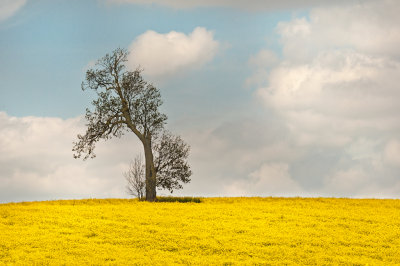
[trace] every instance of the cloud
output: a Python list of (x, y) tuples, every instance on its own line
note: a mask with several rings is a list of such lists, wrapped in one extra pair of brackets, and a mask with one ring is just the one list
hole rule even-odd
[(397, 28), (399, 18), (394, 10), (398, 10), (400, 5), (393, 1), (382, 1), (369, 4), (338, 8), (317, 8), (312, 10), (309, 18), (296, 18), (288, 22), (283, 22), (278, 25), (278, 32), (281, 36), (284, 49), (282, 62), (269, 71), (267, 78), (267, 86), (258, 89), (257, 95), (263, 98), (266, 105), (280, 114), (301, 144), (308, 145), (312, 144), (342, 147), (351, 143), (355, 137), (368, 135), (381, 136), (396, 134), (399, 130), (399, 118), (400, 106), (397, 100), (400, 96), (398, 85), (400, 81), (400, 63), (397, 57), (398, 49), (393, 48), (400, 46), (400, 33)]
[(296, 18), (291, 21), (279, 23), (277, 30), (280, 35), (283, 46), (284, 55), (292, 60), (303, 62), (311, 59), (323, 50), (334, 50), (347, 48), (362, 54), (367, 54), (371, 56), (384, 56), (399, 58), (400, 52), (397, 48), (400, 41), (400, 32), (397, 25), (400, 23), (400, 17), (397, 15), (400, 10), (400, 6), (397, 1), (385, 0), (381, 1), (361, 2), (359, 4), (325, 8), (315, 8), (311, 10), (308, 18)]
[(299, 140), (305, 144), (317, 143), (331, 145), (343, 145), (348, 144), (352, 137), (365, 133), (393, 132), (399, 129), (399, 119), (397, 115), (400, 111), (400, 106), (397, 101), (400, 95), (397, 85), (400, 81), (400, 63), (392, 59), (368, 55), (350, 51), (327, 51), (321, 53), (309, 62), (301, 64), (297, 64), (289, 61), (284, 62), (270, 72), (268, 87), (259, 89), (258, 93), (264, 100), (266, 104), (279, 112), (285, 119), (290, 127), (299, 134)]
[(399, 198), (400, 188), (400, 181), (398, 173), (398, 169), (392, 168), (388, 165), (385, 165), (380, 153), (378, 153), (371, 158), (362, 160), (356, 160), (348, 167), (343, 167), (343, 169), (338, 169), (325, 177), (324, 182), (325, 182), (324, 187), (321, 191), (325, 195), (341, 197), (375, 198)]
[[(170, 7), (177, 9), (182, 9), (202, 7), (224, 7), (241, 9), (253, 11), (268, 10), (278, 10), (282, 9), (303, 8), (307, 8), (315, 6), (328, 5), (333, 5), (331, 1), (305, 0), (300, 1), (298, 0), (287, 0), (275, 1), (255, 0), (251, 1), (237, 0), (193, 0), (189, 1), (185, 0), (153, 0), (149, 1), (145, 0), (105, 0), (109, 3), (116, 4), (132, 3), (130, 4), (155, 4), (163, 6)], [(342, 3), (357, 2), (350, 0), (339, 0), (333, 3), (337, 5)]]
[(0, 22), (3, 21), (4, 21), (11, 17), (16, 13), (26, 4), (26, 0), (0, 0)]
[(292, 179), (289, 173), (289, 166), (285, 163), (265, 163), (257, 170), (249, 174), (249, 178), (235, 181), (228, 185), (226, 185), (224, 189), (226, 194), (230, 196), (296, 196), (303, 195), (304, 192), (296, 181)]
[(65, 120), (57, 118), (41, 117), (12, 117), (3, 112), (0, 113), (0, 202), (11, 201), (36, 200), (45, 200), (66, 198), (115, 197), (124, 197), (128, 196), (125, 192), (125, 181), (121, 173), (127, 170), (130, 159), (137, 153), (142, 151), (138, 141), (132, 135), (121, 139), (115, 139), (97, 145), (97, 151), (98, 157), (94, 160), (83, 161), (72, 159), (72, 142), (76, 140), (76, 135), (85, 131), (84, 121), (81, 117)]
[(255, 69), (255, 73), (250, 77), (246, 79), (245, 83), (246, 87), (256, 86), (260, 86), (266, 83), (268, 79), (267, 80), (268, 74), (268, 70), (278, 64), (279, 60), (278, 55), (274, 52), (268, 49), (261, 49), (257, 54), (250, 56), (249, 61), (248, 59), (248, 64), (251, 68)]
[(181, 134), (191, 147), (190, 162), (194, 173), (191, 184), (186, 184), (183, 191), (177, 191), (177, 195), (219, 196), (272, 195), (268, 188), (257, 190), (252, 189), (257, 182), (263, 183), (266, 177), (261, 177), (259, 182), (256, 169), (260, 169), (264, 165), (271, 165), (280, 160), (292, 161), (299, 155), (298, 151), (294, 150), (290, 142), (284, 138), (285, 132), (282, 128), (280, 122), (271, 118), (268, 123), (253, 116), (237, 116), (234, 120), (223, 118), (222, 122), (216, 123), (208, 118), (194, 121), (190, 120), (182, 122), (181, 126), (175, 124), (172, 128)]
[[(337, 7), (321, 7), (312, 9), (307, 17), (294, 18), (290, 21), (278, 23), (277, 31), (280, 36), (283, 49), (280, 61), (273, 66), (258, 64), (254, 75), (260, 73), (256, 86), (264, 79), (264, 85), (259, 85), (255, 95), (262, 99), (267, 111), (271, 111), (278, 115), (287, 128), (295, 149), (304, 151), (297, 161), (281, 161), (288, 164), (291, 170), (291, 178), (301, 184), (303, 188), (316, 194), (343, 196), (365, 196), (390, 197), (399, 193), (400, 176), (398, 174), (399, 157), (398, 136), (400, 132), (400, 107), (399, 102), (400, 62), (399, 51), (396, 47), (400, 46), (399, 16), (400, 6), (396, 1), (374, 1)], [(304, 184), (299, 173), (301, 163), (314, 160), (314, 164), (310, 166), (309, 179), (321, 184), (313, 188)], [(317, 150), (323, 156), (333, 155), (329, 165), (318, 177), (313, 177), (313, 169), (320, 169), (323, 158), (313, 157)], [(249, 59), (254, 62), (263, 61), (262, 51)]]
[(279, 59), (275, 52), (272, 51), (267, 49), (262, 49), (255, 55), (253, 55), (249, 58), (248, 63), (250, 66), (258, 68), (267, 68), (273, 66), (279, 62)]
[(400, 141), (396, 139), (389, 140), (385, 147), (384, 152), (384, 161), (390, 165), (400, 168)]
[(197, 68), (202, 66), (213, 59), (219, 47), (219, 43), (213, 38), (213, 32), (201, 27), (196, 27), (191, 34), (186, 35), (184, 33), (172, 31), (166, 34), (162, 34), (152, 31), (148, 31), (137, 37), (133, 43), (129, 47), (130, 54), (128, 63), (130, 67), (135, 69), (140, 65), (144, 70), (146, 75), (157, 76), (162, 76), (171, 75), (188, 69)]

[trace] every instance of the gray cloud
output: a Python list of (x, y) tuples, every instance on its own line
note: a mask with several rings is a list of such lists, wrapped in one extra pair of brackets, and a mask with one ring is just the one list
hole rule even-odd
[[(186, 185), (184, 191), (176, 193), (182, 194), (210, 196), (243, 196), (256, 195), (260, 196), (281, 195), (289, 195), (291, 191), (297, 195), (305, 195), (305, 192), (300, 189), (300, 185), (290, 176), (288, 162), (294, 161), (301, 155), (301, 151), (295, 150), (286, 132), (285, 126), (275, 116), (269, 116), (267, 121), (262, 117), (244, 115), (235, 118), (235, 120), (225, 119), (220, 123), (212, 126), (207, 120), (184, 128), (174, 125), (191, 146), (191, 161), (194, 173), (193, 180), (190, 184)], [(285, 184), (291, 184), (291, 187), (284, 190)], [(272, 188), (277, 189), (272, 194)]]
[(397, 48), (400, 44), (399, 19), (397, 15), (400, 5), (394, 1), (381, 1), (342, 7), (312, 9), (308, 18), (295, 18), (288, 22), (279, 23), (277, 30), (281, 37), (283, 48), (283, 57), (280, 63), (268, 69), (260, 68), (266, 75), (263, 79), (267, 82), (258, 89), (256, 95), (264, 100), (264, 104), (278, 114), (287, 126), (292, 140), (298, 149), (302, 149), (304, 153), (300, 159), (294, 162), (288, 163), (292, 177), (307, 190), (316, 194), (342, 196), (399, 197), (400, 178), (396, 166), (399, 159), (398, 146), (400, 127), (400, 106), (398, 102), (400, 91), (398, 85), (400, 81), (400, 63)]
[[(128, 3), (135, 4), (147, 4), (145, 5), (154, 4), (170, 7), (178, 9), (182, 9), (202, 7), (222, 7), (242, 9), (242, 10), (257, 11), (290, 9), (303, 8), (308, 8), (318, 6), (327, 6), (343, 4), (347, 4), (353, 2), (360, 2), (358, 1), (347, 0), (329, 1), (307, 0), (283, 0), (279, 1), (265, 0), (255, 0), (251, 1), (237, 0), (193, 0), (189, 1), (185, 0), (150, 0), (152, 1), (144, 0), (105, 0), (109, 3), (116, 4), (124, 4)], [(366, 0), (361, 2), (367, 2)]]

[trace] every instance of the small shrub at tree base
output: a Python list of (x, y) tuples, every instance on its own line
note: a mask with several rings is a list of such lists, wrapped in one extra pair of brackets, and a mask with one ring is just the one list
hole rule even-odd
[(156, 202), (178, 202), (185, 203), (190, 202), (197, 203), (201, 203), (201, 202), (200, 198), (192, 197), (174, 197), (168, 196), (170, 197), (158, 197), (156, 198)]

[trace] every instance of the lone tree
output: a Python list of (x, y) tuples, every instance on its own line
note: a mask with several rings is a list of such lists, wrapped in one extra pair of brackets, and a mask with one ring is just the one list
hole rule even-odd
[[(170, 190), (182, 188), (181, 184), (190, 182), (191, 171), (187, 161), (189, 147), (179, 136), (175, 136), (163, 129), (168, 116), (160, 112), (159, 108), (162, 104), (161, 95), (158, 89), (143, 79), (141, 74), (141, 70), (129, 71), (126, 67), (128, 52), (124, 49), (119, 48), (106, 55), (97, 62), (94, 68), (87, 70), (85, 80), (82, 84), (82, 90), (90, 89), (96, 91), (97, 97), (92, 103), (94, 110), (86, 109), (87, 129), (85, 135), (78, 135), (78, 142), (74, 142), (74, 158), (79, 158), (84, 154), (84, 160), (95, 157), (94, 151), (95, 145), (100, 139), (109, 139), (113, 137), (120, 137), (127, 131), (133, 132), (143, 144), (145, 161), (145, 196), (147, 201), (154, 201), (156, 197), (156, 187)], [(156, 160), (153, 153), (157, 155)]]

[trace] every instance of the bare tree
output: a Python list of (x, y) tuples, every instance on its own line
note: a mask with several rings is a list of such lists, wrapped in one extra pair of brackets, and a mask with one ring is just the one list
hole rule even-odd
[(97, 94), (97, 98), (92, 103), (94, 107), (93, 111), (86, 109), (87, 129), (85, 135), (78, 135), (78, 142), (74, 143), (73, 151), (75, 152), (74, 157), (79, 158), (85, 153), (84, 159), (95, 157), (94, 152), (95, 144), (101, 139), (109, 139), (113, 137), (120, 137), (127, 131), (133, 132), (143, 144), (146, 173), (146, 201), (154, 201), (156, 198), (156, 191), (157, 181), (153, 155), (152, 142), (163, 129), (167, 119), (166, 115), (160, 112), (159, 108), (162, 104), (161, 95), (157, 88), (143, 80), (140, 70), (128, 71), (125, 66), (128, 54), (126, 50), (119, 48), (99, 60), (94, 68), (90, 69), (86, 72), (86, 81), (82, 82), (82, 90), (92, 89)]
[(126, 187), (128, 194), (135, 196), (142, 200), (144, 199), (145, 181), (145, 175), (144, 166), (142, 161), (142, 157), (138, 155), (134, 159), (130, 164), (129, 169), (128, 171), (123, 173), (124, 176), (127, 182), (127, 186)]

